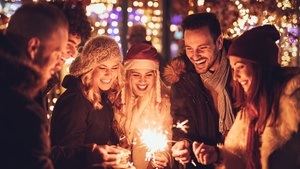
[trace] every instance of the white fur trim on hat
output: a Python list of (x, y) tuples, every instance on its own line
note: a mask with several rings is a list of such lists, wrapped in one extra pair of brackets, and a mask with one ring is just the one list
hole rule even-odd
[(126, 61), (124, 64), (125, 70), (136, 69), (143, 69), (158, 70), (159, 68), (159, 63), (155, 62), (157, 61), (146, 59), (133, 59)]

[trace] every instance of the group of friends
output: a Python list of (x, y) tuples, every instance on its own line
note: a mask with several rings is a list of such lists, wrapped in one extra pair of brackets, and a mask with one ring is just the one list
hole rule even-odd
[[(281, 36), (274, 25), (265, 25), (252, 28), (228, 43), (222, 36), (220, 24), (214, 13), (199, 13), (189, 15), (183, 19), (182, 24), (184, 35), (184, 48), (177, 58), (172, 59), (162, 70), (160, 66), (160, 55), (150, 43), (138, 42), (132, 44), (124, 57), (117, 42), (111, 37), (104, 35), (91, 36), (91, 27), (87, 19), (82, 3), (74, 1), (67, 1), (55, 4), (44, 2), (26, 2), (13, 14), (5, 31), (0, 38), (0, 129), (2, 136), (0, 140), (2, 146), (0, 162), (3, 168), (85, 169), (98, 168), (135, 168), (139, 169), (162, 168), (176, 169), (185, 168), (190, 169), (194, 168), (203, 169), (217, 168), (236, 169), (269, 169), (282, 168), (295, 169), (300, 168), (300, 133), (299, 129), (300, 115), (300, 67), (281, 67), (278, 61), (279, 49), (276, 42)], [(46, 94), (58, 81), (57, 74), (67, 58), (76, 56), (69, 69), (69, 74), (64, 77), (61, 85), (67, 89), (56, 101), (50, 123), (47, 118), (45, 100)], [(165, 149), (154, 152), (147, 160), (148, 149), (141, 137), (141, 131), (150, 127), (152, 129), (161, 129), (168, 141)], [(77, 49), (83, 43), (82, 49)]]

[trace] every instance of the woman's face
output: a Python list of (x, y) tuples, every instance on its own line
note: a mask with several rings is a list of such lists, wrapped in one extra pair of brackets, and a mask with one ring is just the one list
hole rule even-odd
[(245, 59), (239, 57), (233, 56), (229, 56), (229, 59), (231, 67), (233, 71), (233, 78), (234, 80), (239, 82), (243, 88), (246, 93), (249, 91), (250, 87), (253, 82), (253, 67), (251, 62)]
[(118, 75), (119, 70), (120, 60), (119, 59), (115, 59), (113, 60), (109, 60), (101, 62), (101, 64), (93, 70), (92, 75), (92, 77), (93, 83), (97, 85), (102, 91), (106, 91), (110, 89), (113, 83), (116, 79)]
[(143, 96), (149, 92), (153, 87), (155, 82), (155, 75), (154, 70), (144, 69), (132, 69), (132, 71), (130, 75), (130, 82), (133, 89), (132, 89), (135, 95), (139, 96)]

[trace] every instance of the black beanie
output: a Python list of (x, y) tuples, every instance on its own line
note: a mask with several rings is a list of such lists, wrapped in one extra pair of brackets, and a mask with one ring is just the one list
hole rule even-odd
[(280, 38), (280, 35), (277, 29), (272, 25), (265, 25), (263, 26), (259, 26), (243, 33), (242, 35), (232, 42), (228, 52), (228, 56), (231, 56), (230, 55), (239, 57), (244, 58), (259, 64), (263, 64), (264, 66), (273, 67), (277, 67), (281, 65), (278, 62), (278, 48), (275, 42), (276, 41)]

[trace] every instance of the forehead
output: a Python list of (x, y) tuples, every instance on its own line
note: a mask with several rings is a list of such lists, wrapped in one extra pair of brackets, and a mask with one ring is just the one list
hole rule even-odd
[(80, 36), (75, 34), (69, 34), (68, 41), (70, 43), (76, 46), (78, 46), (81, 42), (82, 41)]
[(251, 63), (252, 62), (248, 60), (240, 57), (238, 56), (231, 55), (227, 58), (229, 58), (229, 60), (231, 67), (233, 67), (239, 64), (241, 64), (250, 65)]
[(186, 45), (191, 45), (199, 43), (206, 43), (213, 42), (213, 38), (211, 37), (210, 32), (208, 28), (209, 27), (202, 27), (204, 28), (193, 30), (186, 30), (184, 33), (184, 41)]
[(99, 66), (108, 67), (119, 65), (120, 61), (121, 63), (120, 59), (115, 58), (111, 58), (113, 59), (110, 59), (100, 62)]
[(148, 69), (132, 69), (131, 72), (134, 73), (138, 73), (143, 74), (150, 73), (154, 72), (154, 70)]

